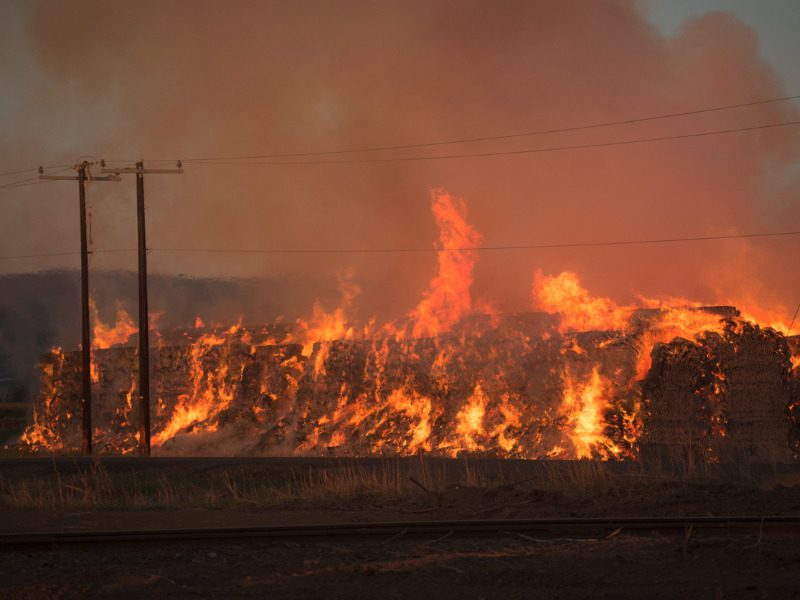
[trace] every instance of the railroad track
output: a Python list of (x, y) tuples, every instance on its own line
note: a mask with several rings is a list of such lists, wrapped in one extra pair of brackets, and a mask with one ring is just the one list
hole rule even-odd
[(132, 543), (180, 542), (204, 540), (232, 541), (253, 540), (328, 540), (340, 538), (354, 539), (358, 538), (387, 541), (405, 537), (493, 536), (520, 533), (523, 537), (549, 539), (570, 536), (578, 538), (602, 537), (622, 531), (642, 534), (657, 533), (691, 535), (696, 532), (707, 531), (728, 535), (743, 534), (763, 535), (766, 531), (792, 535), (800, 535), (800, 516), (710, 516), (712, 517), (608, 518), (516, 519), (486, 520), (462, 520), (418, 522), (390, 522), (347, 524), (225, 528), (172, 529), (150, 530), (8, 533), (0, 533), (0, 551), (24, 547), (46, 547), (66, 545)]

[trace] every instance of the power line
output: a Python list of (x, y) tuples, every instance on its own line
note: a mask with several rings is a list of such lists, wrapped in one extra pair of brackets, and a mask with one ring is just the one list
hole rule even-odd
[[(376, 158), (361, 158), (309, 161), (259, 161), (239, 162), (213, 161), (209, 159), (194, 164), (206, 166), (230, 165), (228, 166), (293, 165), (359, 164), (368, 163), (380, 163), (469, 158), (480, 158), (500, 156), (511, 156), (527, 154), (539, 154), (571, 150), (583, 150), (669, 141), (762, 130), (800, 125), (800, 120), (740, 127), (662, 136), (586, 144), (580, 144), (490, 152), (481, 152), (462, 154), (448, 154)], [(34, 183), (37, 178), (29, 178), (0, 185), (0, 190), (8, 189)], [(151, 162), (164, 162), (162, 158)], [(71, 168), (66, 166), (62, 171)]]
[[(431, 247), (401, 248), (326, 249), (267, 249), (203, 248), (149, 248), (147, 252), (176, 253), (262, 254), (372, 254), (453, 252), (476, 251), (501, 251), (580, 248), (619, 246), (654, 245), (661, 244), (760, 238), (796, 236), (800, 234), (800, 230), (796, 231), (689, 237), (663, 238), (653, 239), (541, 244), (517, 245), (504, 245), (440, 248)], [(46, 253), (19, 255), (0, 256), (0, 260), (7, 260), (70, 256), (78, 255), (80, 252), (68, 252)], [(102, 254), (135, 252), (136, 249), (122, 248), (94, 250), (91, 254)]]
[(454, 144), (504, 140), (550, 134), (571, 132), (638, 123), (720, 111), (800, 99), (800, 94), (782, 97), (676, 112), (619, 120), (557, 128), (541, 129), (507, 134), (460, 138), (447, 140), (417, 143), (379, 146), (311, 152), (283, 153), (221, 157), (192, 157), (183, 159), (183, 162), (198, 162), (222, 160), (227, 161), (266, 159), (271, 158), (294, 158), (395, 150), (421, 148)]
[(80, 252), (59, 252), (57, 253), (45, 253), (22, 255), (14, 255), (0, 256), (0, 260), (13, 260), (24, 259), (43, 258), (80, 255)]
[(39, 182), (38, 177), (32, 177), (7, 183), (0, 186), (0, 190), (13, 188), (20, 187), (24, 187), (31, 184)]
[(24, 169), (13, 171), (7, 171), (9, 172), (0, 173), (0, 177), (5, 177), (9, 176), (22, 174), (34, 172), (36, 171), (38, 167), (34, 168)]
[[(573, 150), (593, 149), (705, 137), (800, 125), (800, 120), (782, 122), (734, 128), (723, 129), (664, 136), (583, 144), (556, 146), (516, 150), (475, 153), (397, 157), (388, 157), (341, 159), (313, 161), (249, 161), (233, 162), (222, 160), (205, 159), (193, 164), (203, 166), (279, 166), (283, 165), (288, 166), (336, 164), (356, 164), (402, 162), (432, 160), (477, 158), (545, 153)], [(0, 190), (8, 189), (34, 183), (37, 178), (29, 178), (0, 185)], [(150, 162), (164, 162), (163, 158)]]
[[(71, 256), (81, 255), (79, 251), (71, 251), (69, 252), (61, 252), (43, 253), (20, 255), (14, 255), (0, 256), (0, 260), (15, 260), (56, 257)], [(136, 249), (102, 249), (100, 250), (92, 250), (89, 255), (100, 254), (123, 253), (136, 252)]]
[[(43, 183), (38, 175), (36, 177), (32, 177), (10, 182), (0, 185), (0, 190), (13, 189)], [(71, 165), (63, 168), (51, 167), (47, 168), (57, 168), (52, 174), (59, 174), (72, 169)]]
[(436, 155), (340, 159), (312, 161), (253, 161), (231, 162), (222, 160), (214, 162), (210, 160), (192, 163), (199, 166), (233, 165), (237, 166), (282, 165), (310, 165), (343, 164), (385, 163), (433, 160), (474, 158), (546, 153), (560, 151), (591, 149), (695, 138), (776, 128), (800, 125), (800, 120), (789, 121), (751, 126), (655, 137), (582, 144), (544, 147), (539, 148), (490, 152)]
[[(3, 177), (28, 173), (36, 173), (39, 167), (31, 167), (33, 168), (23, 169), (17, 170), (0, 173), (0, 177)], [(54, 169), (71, 168), (73, 165), (51, 165), (42, 168), (49, 169)]]
[[(437, 141), (343, 149), (324, 151), (311, 151), (291, 153), (276, 153), (221, 157), (192, 157), (183, 159), (183, 162), (202, 163), (206, 162), (254, 160), (274, 158), (293, 158), (323, 156), (432, 147), (436, 146), (501, 140), (595, 129), (623, 125), (708, 113), (760, 105), (778, 103), (800, 99), (800, 94), (704, 108), (611, 121), (496, 135), (468, 137)], [(0, 173), (0, 177), (8, 176), (30, 172), (35, 172), (38, 167), (27, 169), (20, 169)], [(69, 168), (74, 165), (49, 165), (45, 169)], [(149, 162), (173, 162), (177, 159), (149, 159)], [(131, 160), (107, 160), (108, 163), (127, 163)], [(405, 160), (419, 160), (423, 158), (410, 157)], [(741, 130), (722, 130), (721, 133)], [(773, 124), (764, 127), (779, 126), (783, 124)], [(440, 156), (435, 158), (449, 158), (452, 156)], [(301, 164), (316, 164), (310, 162)], [(712, 131), (704, 134), (711, 135)], [(451, 157), (463, 157), (459, 155)]]
[(501, 251), (551, 249), (584, 248), (616, 246), (629, 246), (728, 240), (793, 236), (800, 235), (800, 230), (796, 231), (690, 237), (663, 238), (657, 239), (608, 241), (515, 245), (474, 246), (468, 247), (438, 248), (433, 247), (425, 248), (417, 247), (395, 248), (331, 249), (251, 249), (197, 248), (151, 248), (151, 252), (176, 253), (286, 254), (378, 254), (401, 253), (459, 252), (470, 251)]
[[(10, 182), (0, 185), (0, 190), (19, 187), (24, 187), (36, 183), (43, 183), (38, 175), (36, 176)], [(72, 168), (70, 165), (66, 167), (47, 167), (51, 169), (57, 169), (52, 174), (58, 174), (63, 172)]]

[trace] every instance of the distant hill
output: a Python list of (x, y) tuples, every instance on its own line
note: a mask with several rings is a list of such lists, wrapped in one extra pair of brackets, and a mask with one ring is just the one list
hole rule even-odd
[[(54, 346), (77, 349), (80, 338), (80, 276), (78, 271), (59, 270), (17, 275), (0, 276), (0, 380), (5, 381), (4, 390), (13, 390), (14, 402), (35, 392), (37, 378), (35, 367), (42, 353)], [(154, 275), (149, 278), (150, 313), (160, 313), (159, 328), (183, 327), (193, 324), (196, 316), (200, 315), (206, 323), (230, 324), (240, 317), (247, 323), (268, 322), (281, 315), (292, 319), (309, 314), (315, 297), (335, 305), (338, 296), (335, 278), (311, 280), (297, 277), (262, 279), (214, 279), (179, 276)], [(93, 272), (90, 277), (91, 296), (95, 299), (101, 320), (113, 324), (118, 303), (136, 319), (137, 309), (137, 277), (135, 272)]]

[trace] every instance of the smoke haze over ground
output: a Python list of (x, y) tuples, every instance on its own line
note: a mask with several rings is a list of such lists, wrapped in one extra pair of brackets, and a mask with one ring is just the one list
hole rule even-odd
[[(572, 126), (779, 97), (790, 93), (761, 56), (756, 33), (729, 13), (712, 13), (687, 21), (673, 37), (666, 37), (648, 21), (641, 4), (621, 1), (464, 2), (169, 2), (113, 3), (87, 1), (5, 4), (6, 35), (0, 67), (16, 91), (3, 101), (0, 162), (9, 169), (39, 164), (69, 164), (82, 154), (121, 160), (244, 156), (403, 144)], [(273, 312), (308, 311), (340, 272), (351, 271), (363, 292), (354, 304), (359, 317), (397, 318), (414, 307), (436, 268), (436, 254), (234, 254), (173, 252), (169, 249), (430, 248), (438, 235), (430, 210), (430, 189), (443, 188), (467, 202), (469, 219), (487, 246), (680, 237), (799, 229), (798, 127), (787, 128), (597, 149), (480, 158), (327, 165), (200, 164), (188, 162), (184, 176), (147, 178), (150, 266), (154, 273), (195, 277), (294, 278), (325, 283), (305, 286)], [(529, 308), (532, 270), (577, 272), (589, 290), (624, 303), (643, 296), (684, 296), (703, 302), (774, 308), (788, 323), (800, 291), (790, 274), (796, 238), (669, 245), (480, 253), (473, 292), (503, 311)], [(425, 156), (542, 148), (750, 126), (799, 119), (795, 103), (777, 103), (633, 125), (490, 142), (375, 153), (377, 157)], [(64, 182), (23, 187), (4, 197), (0, 255), (74, 251), (78, 246), (75, 184)], [(136, 248), (132, 178), (119, 183), (90, 185), (94, 272), (135, 268), (135, 253), (100, 254), (100, 250)], [(1, 262), (6, 273), (76, 266), (77, 256)], [(226, 304), (234, 322), (253, 299)], [(163, 309), (190, 314), (185, 295)], [(107, 311), (116, 298), (97, 290), (100, 308)]]

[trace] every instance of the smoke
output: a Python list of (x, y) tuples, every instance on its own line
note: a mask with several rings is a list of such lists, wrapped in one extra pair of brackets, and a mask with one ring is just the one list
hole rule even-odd
[[(35, 77), (17, 89), (28, 96), (8, 113), (18, 125), (1, 139), (4, 165), (91, 154), (109, 159), (220, 157), (412, 143), (570, 126), (781, 96), (787, 92), (761, 57), (755, 33), (730, 14), (712, 13), (687, 22), (675, 37), (663, 37), (633, 1), (383, 1), (209, 2), (150, 1), (108, 4), (99, 0), (78, 0), (68, 3), (41, 2), (17, 15), (23, 29), (17, 47), (34, 66)], [(342, 269), (353, 269), (363, 291), (358, 300), (362, 317), (396, 318), (413, 309), (437, 268), (434, 253), (285, 255), (159, 252), (158, 248), (341, 248), (432, 247), (438, 235), (429, 204), (430, 190), (442, 188), (467, 202), (471, 222), (487, 246), (708, 235), (789, 229), (800, 223), (797, 199), (800, 177), (792, 168), (800, 152), (796, 127), (658, 143), (488, 158), (364, 164), (272, 166), (187, 164), (186, 175), (147, 178), (150, 266), (155, 273), (213, 277), (326, 278)], [(800, 291), (787, 275), (793, 238), (775, 240), (710, 242), (677, 245), (481, 253), (474, 273), (474, 294), (504, 311), (528, 308), (532, 270), (576, 272), (591, 292), (626, 304), (637, 296), (684, 296), (704, 302), (751, 303), (774, 308), (788, 321)], [(790, 104), (780, 103), (627, 126), (475, 144), (378, 153), (379, 157), (485, 152), (590, 143), (755, 125), (799, 118)], [(73, 183), (27, 187), (1, 226), (3, 254), (69, 250), (78, 246)], [(96, 184), (90, 188), (95, 250), (135, 248), (132, 179), (118, 184)], [(134, 253), (95, 254), (94, 269), (134, 269)], [(311, 310), (315, 291), (292, 300), (297, 311)], [(13, 263), (8, 270), (34, 269), (33, 263)], [(74, 256), (54, 266), (73, 266)], [(235, 304), (228, 320), (239, 317)]]
[[(0, 276), (0, 383), (7, 380), (31, 392), (35, 389), (39, 374), (36, 368), (42, 354), (57, 346), (70, 350), (77, 348), (80, 340), (80, 276), (72, 270)], [(241, 316), (244, 325), (258, 325), (282, 316), (289, 322), (307, 314), (307, 307), (297, 304), (297, 298), (318, 296), (327, 303), (335, 303), (337, 298), (337, 282), (331, 278), (318, 278), (312, 281), (297, 277), (245, 279), (208, 279), (155, 275), (150, 278), (149, 294), (151, 314), (158, 315), (158, 328), (164, 330), (188, 326), (199, 313), (211, 326), (230, 324), (231, 314)], [(131, 314), (136, 315), (136, 274), (129, 272), (101, 272), (92, 274), (90, 281), (99, 310), (93, 317), (92, 325), (115, 322), (117, 306), (135, 307)]]

